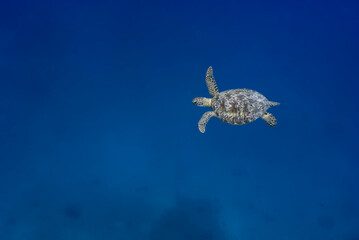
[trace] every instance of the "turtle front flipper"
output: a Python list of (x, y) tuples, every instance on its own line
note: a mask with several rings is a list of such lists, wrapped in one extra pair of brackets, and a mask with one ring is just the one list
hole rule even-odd
[(274, 127), (276, 125), (277, 121), (273, 114), (267, 112), (263, 114), (262, 118), (269, 126)]
[(213, 98), (217, 93), (218, 95), (219, 91), (217, 85), (213, 76), (213, 70), (211, 66), (210, 66), (207, 71), (206, 74), (206, 83), (210, 94)]
[(211, 117), (216, 116), (215, 112), (213, 111), (209, 111), (205, 113), (204, 113), (198, 123), (198, 127), (201, 133), (204, 133), (205, 131), (205, 129), (206, 125)]

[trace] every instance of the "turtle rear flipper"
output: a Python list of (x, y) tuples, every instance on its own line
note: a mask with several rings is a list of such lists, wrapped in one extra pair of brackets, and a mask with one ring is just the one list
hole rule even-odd
[(201, 133), (204, 133), (205, 131), (205, 129), (206, 125), (211, 117), (216, 116), (215, 112), (213, 111), (207, 111), (209, 112), (205, 112), (202, 116), (198, 123), (198, 127)]
[(206, 82), (210, 95), (213, 97), (217, 94), (219, 93), (218, 87), (213, 76), (213, 70), (211, 66), (210, 66), (207, 71), (206, 74)]
[(262, 118), (269, 126), (274, 127), (276, 125), (277, 121), (273, 114), (269, 113), (268, 114), (267, 112), (263, 114)]

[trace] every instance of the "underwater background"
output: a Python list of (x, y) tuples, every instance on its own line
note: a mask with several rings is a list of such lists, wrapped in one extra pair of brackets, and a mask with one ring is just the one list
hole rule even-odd
[[(184, 1), (106, 0), (100, 1), (4, 0), (0, 5), (0, 240), (118, 240), (122, 239), (147, 240), (359, 240), (359, 93), (359, 1), (338, 1), (234, 1)], [(269, 110), (279, 121), (273, 129), (260, 119), (242, 126), (228, 125), (216, 118), (210, 120), (203, 135), (196, 126), (200, 118), (210, 108), (200, 108), (191, 104), (194, 97), (210, 97), (204, 80), (208, 66), (212, 67), (220, 91), (238, 88), (253, 89), (282, 104)]]

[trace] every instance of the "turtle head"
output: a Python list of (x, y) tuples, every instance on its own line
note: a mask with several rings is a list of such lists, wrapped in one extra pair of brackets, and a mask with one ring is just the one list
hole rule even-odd
[(194, 98), (192, 101), (193, 104), (197, 106), (204, 107), (211, 107), (211, 99), (210, 99), (203, 97), (196, 97), (198, 98)]

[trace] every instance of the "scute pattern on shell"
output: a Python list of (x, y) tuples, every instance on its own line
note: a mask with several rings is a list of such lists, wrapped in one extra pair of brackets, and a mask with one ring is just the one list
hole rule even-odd
[(212, 107), (216, 114), (218, 118), (225, 122), (230, 124), (239, 125), (251, 122), (262, 116), (270, 106), (269, 102), (266, 97), (259, 93), (253, 90), (247, 89), (234, 89), (232, 90), (224, 91), (216, 95), (212, 100)]

